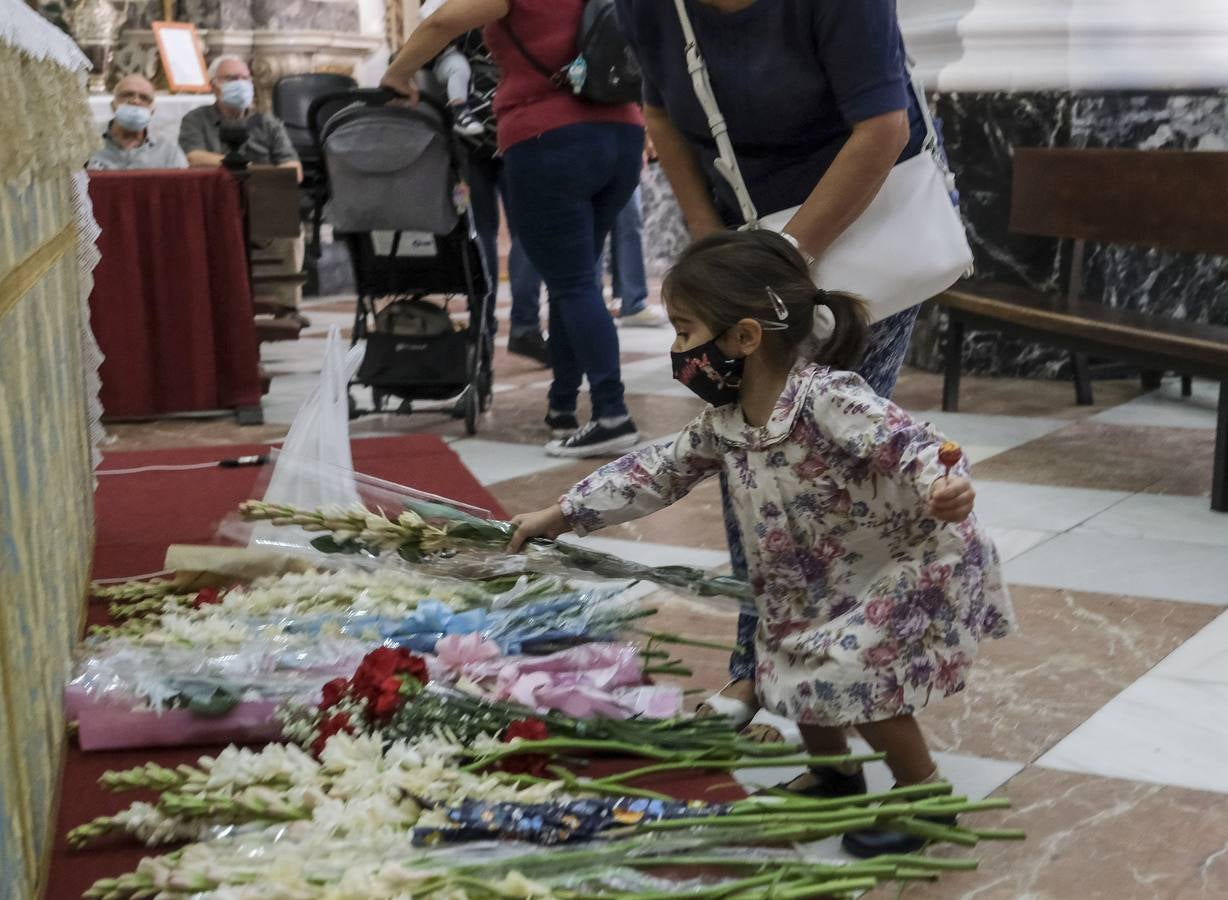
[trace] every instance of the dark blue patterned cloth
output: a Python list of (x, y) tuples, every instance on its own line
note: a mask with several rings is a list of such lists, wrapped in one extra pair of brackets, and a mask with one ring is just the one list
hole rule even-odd
[(542, 804), (494, 803), (466, 800), (446, 812), (453, 827), (437, 828), (418, 827), (413, 830), (413, 842), (415, 846), (504, 838), (546, 845), (588, 840), (607, 828), (639, 825), (643, 822), (722, 815), (731, 810), (729, 805), (712, 805), (639, 798), (595, 798)]

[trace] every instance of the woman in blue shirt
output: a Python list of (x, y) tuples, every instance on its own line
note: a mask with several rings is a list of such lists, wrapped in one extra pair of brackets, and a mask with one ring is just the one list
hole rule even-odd
[[(867, 208), (896, 163), (921, 151), (926, 127), (910, 84), (894, 0), (687, 0), (687, 9), (746, 184), (757, 209), (764, 213), (801, 206), (784, 230), (806, 255), (819, 256)], [(712, 165), (718, 153), (686, 66), (683, 35), (674, 4), (665, 0), (617, 0), (620, 21), (640, 60), (644, 78), (645, 117), (650, 135), (694, 239), (743, 222), (735, 196)], [(891, 395), (918, 311), (914, 308), (877, 322), (859, 372), (881, 396)], [(739, 620), (739, 650), (731, 659), (731, 682), (707, 707), (744, 723), (758, 707), (754, 687), (754, 616)], [(726, 498), (726, 526), (735, 573), (746, 577), (741, 541)], [(823, 772), (802, 776), (793, 789), (823, 791)]]

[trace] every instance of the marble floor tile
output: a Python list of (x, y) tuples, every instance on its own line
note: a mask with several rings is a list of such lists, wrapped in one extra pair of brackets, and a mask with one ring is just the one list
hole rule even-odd
[(1228, 707), (1228, 683), (1188, 680), (1149, 673), (1132, 684), (1036, 762), (1040, 766), (1065, 771), (1099, 775), (1228, 794), (1228, 717), (1223, 714)]
[(1206, 497), (1173, 496), (1153, 494), (1138, 494), (1108, 508), (1079, 526), (1078, 532), (1133, 539), (1152, 539), (1211, 544), (1228, 549), (1228, 514), (1211, 511)]
[(981, 864), (976, 872), (944, 874), (937, 883), (909, 885), (901, 893), (891, 884), (865, 895), (873, 900), (1218, 900), (1228, 895), (1228, 807), (1222, 795), (1049, 770), (1031, 766), (994, 793), (1012, 800), (1011, 810), (978, 814), (974, 821), (981, 828), (1023, 828), (1029, 837), (1023, 842), (984, 842), (974, 848), (941, 847), (930, 851), (934, 856), (979, 858)]
[(996, 416), (967, 413), (947, 413), (940, 410), (924, 410), (913, 414), (919, 419), (930, 423), (944, 436), (960, 444), (974, 464), (1035, 440), (1060, 429), (1069, 423), (1062, 420), (1034, 417)]
[(1107, 491), (977, 479), (975, 509), (981, 521), (992, 527), (1060, 532), (1075, 528), (1127, 499), (1131, 495), (1121, 491)]
[(1176, 378), (1167, 378), (1160, 389), (1096, 414), (1091, 421), (1109, 424), (1198, 429), (1215, 428), (1219, 386), (1218, 382), (1199, 379), (1195, 380), (1191, 397), (1185, 398), (1180, 395), (1180, 381)]
[(1154, 668), (1150, 674), (1189, 681), (1206, 682), (1228, 685), (1228, 613), (1222, 613), (1209, 624), (1171, 653)]
[(932, 703), (918, 716), (934, 748), (1027, 763), (1046, 752), (1220, 613), (1212, 606), (1129, 597), (1013, 586), (1012, 597), (1019, 629), (1006, 639), (984, 642), (963, 692)]
[(1209, 494), (1214, 437), (1213, 431), (1116, 425), (1086, 421), (1072, 424), (984, 461), (976, 461), (972, 475), (978, 479), (1094, 489), (1132, 493), (1141, 491), (1182, 495)]
[(1013, 528), (1005, 528), (989, 525), (987, 528), (990, 536), (998, 550), (1000, 560), (1005, 563), (1017, 558), (1055, 536), (1055, 532)]
[[(1080, 406), (1075, 403), (1073, 385), (1067, 381), (1058, 381), (965, 375), (961, 381), (960, 412), (988, 415), (1033, 416), (1073, 420), (1087, 418), (1139, 396), (1142, 392), (1137, 379), (1095, 381), (1094, 388), (1095, 406)], [(912, 410), (941, 410), (943, 375), (906, 367), (902, 372), (892, 396), (893, 400), (904, 408)]]
[(1220, 546), (1153, 539), (1135, 539), (1072, 531), (1041, 544), (1006, 565), (1006, 576), (1009, 583), (1092, 591), (1228, 606), (1228, 555)]
[(570, 465), (572, 461), (547, 456), (541, 447), (534, 445), (505, 443), (478, 437), (460, 439), (451, 443), (451, 447), (481, 484), (487, 485)]

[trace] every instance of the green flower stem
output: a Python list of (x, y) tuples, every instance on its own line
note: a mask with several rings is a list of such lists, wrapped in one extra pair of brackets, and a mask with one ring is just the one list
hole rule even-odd
[(735, 802), (734, 806), (739, 812), (755, 810), (760, 811), (785, 808), (818, 810), (840, 808), (852, 805), (862, 805), (879, 802), (890, 802), (920, 796), (926, 796), (951, 790), (951, 786), (943, 781), (924, 784), (893, 788), (889, 790), (841, 798), (811, 798), (785, 792), (759, 797), (751, 797)]
[(640, 629), (630, 629), (631, 633), (648, 638), (653, 642), (716, 650), (727, 653), (737, 652), (736, 646), (684, 637), (675, 634), (654, 632)]
[(976, 835), (970, 831), (956, 827), (950, 827), (912, 817), (905, 816), (891, 819), (884, 823), (885, 827), (895, 829), (930, 840), (948, 842), (966, 846), (975, 846), (978, 842)]
[(727, 770), (798, 765), (805, 766), (836, 765), (845, 763), (875, 761), (883, 758), (883, 754), (855, 755), (835, 757), (810, 756), (783, 759), (777, 758), (762, 760), (750, 759), (720, 759), (714, 760), (702, 758), (693, 755), (605, 777), (598, 780), (604, 784), (619, 783), (662, 772), (689, 769), (693, 768)]
[(971, 829), (971, 832), (980, 840), (993, 840), (1016, 841), (1026, 840), (1026, 832), (1021, 829)]
[(682, 665), (667, 665), (650, 666), (644, 667), (642, 671), (644, 675), (674, 676), (681, 677), (689, 677), (694, 674), (692, 670)]
[(508, 756), (531, 753), (545, 753), (554, 754), (561, 751), (586, 750), (666, 760), (677, 758), (676, 752), (616, 741), (560, 737), (537, 741), (517, 740), (493, 751), (466, 751), (470, 755), (482, 754), (473, 762), (462, 767), (462, 771), (473, 772), (493, 764)]

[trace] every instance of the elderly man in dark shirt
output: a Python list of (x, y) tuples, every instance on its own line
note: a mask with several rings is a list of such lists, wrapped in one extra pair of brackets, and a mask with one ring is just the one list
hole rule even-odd
[[(220, 56), (209, 67), (210, 82), (216, 101), (213, 105), (192, 110), (180, 123), (179, 143), (191, 167), (215, 167), (220, 165), (228, 149), (221, 139), (223, 121), (244, 121), (248, 138), (239, 150), (252, 166), (272, 166), (293, 168), (301, 181), (302, 168), (283, 124), (273, 116), (252, 111), (254, 89), (247, 63), (237, 56)], [(252, 246), (252, 259), (267, 274), (288, 274), (300, 272), (303, 262), (303, 240), (299, 238), (273, 238)], [(301, 297), (301, 288), (295, 283), (267, 287), (256, 299), (262, 305), (271, 305), (277, 308), (276, 315), (295, 319), (304, 327), (310, 322), (297, 311)]]
[(254, 89), (247, 64), (237, 56), (222, 56), (212, 62), (209, 71), (210, 81), (216, 100), (214, 105), (196, 109), (186, 115), (180, 124), (179, 143), (192, 167), (208, 167), (220, 165), (227, 149), (221, 138), (221, 127), (224, 120), (243, 120), (247, 126), (248, 138), (240, 150), (251, 164), (293, 167), (301, 177), (301, 166), (283, 124), (273, 116), (251, 111)]

